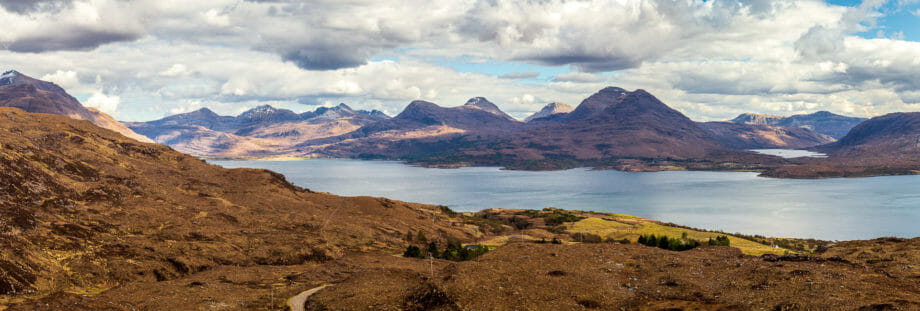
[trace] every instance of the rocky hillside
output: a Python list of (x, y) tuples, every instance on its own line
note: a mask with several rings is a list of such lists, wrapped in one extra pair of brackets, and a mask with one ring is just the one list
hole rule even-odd
[(12, 108), (0, 108), (0, 207), (0, 305), (16, 297), (39, 297), (55, 292), (93, 293), (123, 284), (163, 282), (210, 270), (254, 271), (262, 267), (301, 265), (327, 261), (351, 252), (396, 252), (406, 247), (405, 232), (422, 230), (447, 239), (467, 240), (478, 235), (475, 231), (455, 223), (454, 216), (437, 207), (366, 197), (348, 198), (313, 192), (290, 184), (280, 175), (269, 171), (248, 169), (225, 169), (157, 144), (140, 143), (86, 122), (49, 114), (35, 114)]
[(816, 148), (835, 157), (859, 157), (874, 158), (880, 161), (886, 161), (903, 159), (920, 156), (920, 112), (894, 113), (870, 119), (856, 126), (845, 136), (835, 143)]
[(764, 115), (760, 114), (746, 113), (741, 115), (730, 121), (734, 123), (777, 126), (792, 127), (804, 127), (829, 136), (835, 139), (839, 139), (846, 135), (854, 126), (866, 120), (865, 118), (849, 117), (840, 115), (825, 111), (820, 111), (810, 114), (787, 116)]
[(79, 101), (67, 93), (64, 89), (53, 83), (35, 79), (15, 71), (9, 71), (0, 75), (0, 107), (9, 107), (18, 108), (28, 112), (53, 114), (65, 116), (80, 120), (87, 120), (101, 127), (115, 131), (127, 137), (143, 142), (152, 142), (151, 140), (132, 131), (110, 116), (98, 110), (84, 107)]
[(803, 127), (791, 127), (723, 122), (704, 122), (698, 124), (712, 136), (728, 147), (739, 149), (801, 149), (834, 142), (835, 140), (831, 137)]

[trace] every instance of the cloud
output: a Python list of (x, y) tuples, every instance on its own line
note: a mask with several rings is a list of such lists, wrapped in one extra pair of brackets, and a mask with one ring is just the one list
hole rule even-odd
[(119, 96), (108, 96), (100, 92), (96, 92), (88, 99), (83, 103), (84, 106), (96, 108), (103, 112), (108, 113), (112, 113), (116, 111), (120, 103), (120, 99)]
[(58, 70), (53, 73), (41, 76), (41, 80), (49, 81), (55, 83), (65, 89), (71, 88), (79, 85), (80, 82), (76, 72), (74, 71), (68, 71)]
[(44, 11), (57, 11), (70, 6), (73, 1), (71, 0), (25, 0), (27, 1), (19, 0), (0, 0), (0, 6), (8, 11), (20, 14), (25, 14)]
[[(851, 9), (815, 1), (640, 1), (592, 0), (570, 1), (332, 1), (267, 1), (91, 0), (20, 2), (0, 0), (0, 17), (7, 27), (0, 34), (0, 56), (9, 67), (65, 85), (68, 91), (84, 99), (98, 95), (93, 104), (108, 107), (118, 119), (147, 120), (206, 106), (227, 115), (266, 103), (297, 110), (342, 102), (359, 109), (378, 109), (395, 115), (412, 99), (427, 99), (446, 106), (459, 105), (474, 96), (485, 96), (516, 117), (541, 109), (539, 103), (559, 101), (575, 104), (608, 84), (630, 89), (643, 88), (695, 119), (724, 119), (741, 112), (787, 113), (826, 110), (864, 115), (919, 108), (920, 86), (915, 78), (920, 47), (895, 35), (898, 29), (884, 29), (890, 36), (864, 40), (853, 33), (875, 32), (884, 7), (876, 0)], [(495, 76), (494, 71), (479, 73), (439, 61), (445, 59), (501, 65), (513, 60), (517, 71)], [(542, 74), (556, 75), (551, 81), (517, 82)], [(543, 68), (539, 65), (565, 66), (573, 72), (558, 74), (559, 68)]]
[(37, 34), (21, 37), (4, 45), (8, 50), (16, 52), (39, 52), (63, 50), (87, 50), (95, 48), (103, 44), (114, 42), (136, 40), (140, 34), (105, 30), (83, 29), (77, 28), (68, 30), (66, 33), (56, 33), (58, 32)]
[(540, 74), (539, 72), (529, 71), (527, 72), (513, 72), (500, 75), (499, 78), (504, 79), (520, 80), (523, 79), (537, 78)]
[(186, 65), (182, 64), (173, 64), (172, 66), (165, 70), (159, 73), (159, 75), (167, 77), (176, 77), (189, 74), (188, 70)]
[(604, 79), (596, 74), (585, 73), (579, 72), (572, 72), (570, 73), (560, 74), (554, 77), (552, 81), (557, 82), (566, 82), (585, 83), (589, 83), (598, 82)]
[(826, 28), (820, 25), (816, 25), (810, 29), (797, 40), (794, 44), (795, 50), (803, 57), (810, 59), (822, 60), (835, 58), (838, 54), (844, 50), (843, 34), (839, 31)]
[(0, 47), (11, 51), (32, 53), (65, 50), (91, 50), (101, 45), (116, 42), (137, 40), (145, 34), (145, 26), (143, 22), (146, 18), (143, 7), (134, 7), (129, 3), (116, 0), (96, 0), (91, 2), (75, 1), (20, 1), (30, 5), (20, 4), (13, 5), (9, 1), (2, 5), (6, 11), (0, 11), (0, 17), (7, 25), (0, 37)]

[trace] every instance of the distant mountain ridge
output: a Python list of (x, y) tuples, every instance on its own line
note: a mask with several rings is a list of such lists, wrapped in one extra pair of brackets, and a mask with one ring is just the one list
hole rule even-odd
[(281, 109), (266, 105), (255, 107), (236, 116), (220, 116), (206, 107), (192, 112), (175, 115), (148, 122), (131, 122), (127, 124), (132, 129), (163, 144), (169, 145), (180, 151), (199, 156), (210, 157), (235, 157), (252, 158), (290, 154), (289, 148), (306, 140), (339, 135), (352, 131), (364, 125), (391, 118), (381, 111), (355, 110), (344, 104), (333, 107), (322, 107), (298, 114), (288, 109)]
[(851, 117), (836, 114), (826, 111), (819, 111), (814, 113), (802, 115), (782, 116), (748, 113), (742, 114), (730, 121), (734, 123), (777, 126), (798, 127), (805, 127), (834, 138), (839, 139), (846, 135), (854, 126), (866, 120), (865, 118)]
[(920, 112), (910, 112), (908, 113), (893, 113), (870, 119), (854, 127), (847, 135), (836, 142), (815, 148), (828, 154), (833, 157), (866, 158), (879, 163), (895, 163), (907, 160), (920, 160)]
[(59, 86), (53, 83), (32, 78), (12, 69), (0, 75), (0, 107), (10, 107), (22, 109), (27, 112), (55, 114), (81, 120), (87, 120), (99, 126), (119, 133), (127, 137), (143, 142), (154, 142), (149, 139), (132, 131), (110, 116), (93, 108), (86, 108), (76, 99)]
[(769, 169), (762, 174), (770, 177), (795, 178), (858, 177), (868, 176), (920, 174), (920, 112), (906, 112), (902, 113), (894, 113), (872, 118), (857, 125), (844, 137), (835, 142), (811, 148), (809, 149), (829, 155), (826, 159), (802, 161)]
[(555, 169), (588, 165), (630, 170), (659, 170), (671, 164), (713, 166), (727, 159), (736, 160), (759, 156), (748, 152), (734, 150), (723, 145), (686, 116), (672, 109), (644, 90), (629, 91), (615, 87), (607, 87), (587, 98), (569, 112), (561, 112), (526, 123), (509, 120), (500, 114), (469, 109), (464, 106), (446, 108), (426, 101), (412, 101), (402, 113), (391, 119), (368, 125), (354, 132), (342, 136), (306, 142), (300, 148), (318, 156), (399, 159), (426, 166), (496, 165), (519, 169)]
[(798, 149), (807, 148), (834, 142), (834, 138), (803, 127), (775, 126), (760, 124), (749, 124), (726, 122), (700, 122), (699, 125), (724, 145), (737, 149)]

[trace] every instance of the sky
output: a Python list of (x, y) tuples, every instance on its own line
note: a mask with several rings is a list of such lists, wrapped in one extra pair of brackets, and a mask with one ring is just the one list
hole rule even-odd
[(812, 1), (589, 0), (579, 1), (547, 0), (508, 1), (494, 0), (217, 0), (195, 1), (167, 0), (0, 0), (0, 16), (5, 28), (0, 34), (0, 70), (13, 70), (59, 84), (84, 103), (126, 121), (145, 121), (207, 107), (223, 115), (232, 115), (266, 104), (299, 112), (345, 103), (356, 109), (377, 109), (395, 116), (412, 100), (426, 100), (445, 106), (461, 106), (468, 98), (484, 96), (514, 117), (523, 118), (551, 102), (575, 104), (606, 86), (647, 90), (672, 107), (698, 121), (725, 120), (746, 112), (786, 115), (826, 110), (847, 115), (869, 117), (900, 111), (920, 111), (920, 0)]

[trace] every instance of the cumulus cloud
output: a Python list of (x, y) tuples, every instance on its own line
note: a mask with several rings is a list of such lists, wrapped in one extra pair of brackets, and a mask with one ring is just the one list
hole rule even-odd
[[(7, 26), (0, 36), (0, 47), (15, 52), (40, 52), (64, 50), (90, 50), (107, 43), (136, 40), (145, 34), (145, 29), (142, 22), (145, 18), (140, 9), (122, 1), (112, 0), (96, 0), (87, 2), (79, 1), (7, 1), (2, 5), (5, 10), (0, 10), (0, 19), (4, 20)], [(28, 4), (14, 4), (19, 2)]]
[(100, 92), (96, 92), (88, 99), (83, 103), (84, 106), (96, 108), (103, 112), (108, 113), (112, 113), (116, 111), (120, 102), (120, 96), (111, 96), (104, 94)]
[(63, 88), (67, 89), (78, 86), (80, 82), (76, 72), (68, 70), (68, 71), (58, 70), (53, 73), (41, 76), (41, 80), (49, 81), (55, 83)]
[(843, 34), (839, 31), (826, 28), (820, 25), (816, 25), (810, 29), (797, 40), (794, 45), (797, 52), (802, 56), (806, 58), (819, 60), (836, 58), (837, 54), (844, 50)]
[[(561, 101), (575, 104), (608, 84), (630, 89), (643, 88), (695, 119), (722, 119), (741, 112), (789, 113), (828, 110), (866, 116), (880, 113), (917, 108), (920, 86), (915, 77), (920, 46), (891, 34), (868, 40), (853, 33), (879, 30), (875, 23), (882, 15), (879, 1), (867, 1), (857, 7), (847, 8), (816, 1), (667, 1), (663, 0), (497, 1), (400, 0), (396, 1), (247, 1), (227, 0), (197, 1), (45, 0), (29, 2), (0, 0), (0, 17), (8, 25), (0, 35), (0, 56), (9, 67), (58, 83), (123, 119), (144, 120), (205, 106), (229, 115), (266, 102), (294, 109), (344, 102), (358, 109), (379, 109), (395, 115), (412, 99), (427, 99), (446, 106), (459, 105), (472, 96), (485, 96), (516, 117), (541, 109), (539, 103)], [(526, 66), (502, 75), (470, 72), (439, 61), (445, 59), (484, 63), (522, 62)], [(518, 82), (558, 70), (539, 66), (567, 66), (570, 71), (538, 84)]]

